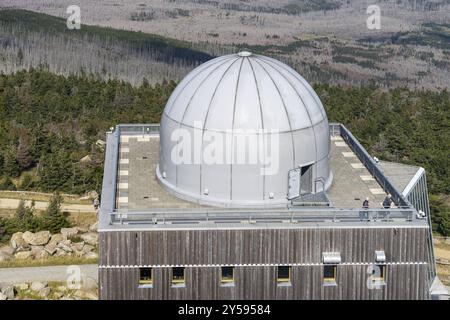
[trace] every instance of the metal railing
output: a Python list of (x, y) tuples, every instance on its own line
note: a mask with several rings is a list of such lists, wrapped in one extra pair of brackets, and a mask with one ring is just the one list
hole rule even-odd
[[(361, 145), (358, 141), (344, 125), (334, 123), (329, 126), (334, 135), (339, 127), (340, 132), (339, 133), (353, 151), (371, 174), (383, 188), (387, 192), (391, 194), (394, 201), (397, 205), (410, 208), (416, 212), (417, 212), (414, 206), (392, 183), (384, 174), (379, 166)], [(428, 282), (431, 284), (436, 274), (436, 268), (434, 260), (433, 238), (432, 234), (431, 217), (428, 209), (427, 216), (427, 222), (429, 225), (429, 233), (427, 239), (427, 243), (430, 259), (429, 263), (430, 267), (428, 273)]]
[(121, 124), (116, 126), (116, 128), (115, 132), (118, 132), (120, 137), (120, 134), (143, 134), (141, 135), (150, 134), (155, 134), (159, 133), (160, 124)]
[(372, 176), (376, 179), (385, 192), (390, 193), (395, 204), (402, 207), (412, 207), (411, 204), (384, 174), (380, 167), (372, 158), (368, 153), (353, 135), (344, 125), (340, 124), (340, 134), (347, 144), (352, 150)]
[[(187, 221), (194, 222), (214, 220), (219, 221), (273, 221), (274, 219), (318, 222), (329, 221), (355, 221), (368, 220), (373, 221), (395, 219), (401, 219), (405, 221), (411, 221), (415, 219), (416, 212), (407, 199), (401, 195), (362, 146), (350, 132), (342, 124), (330, 123), (330, 132), (334, 135), (340, 135), (384, 189), (392, 195), (395, 202), (399, 208), (386, 210), (380, 209), (360, 209), (356, 208), (346, 209), (325, 207), (325, 208), (316, 207), (312, 209), (307, 207), (294, 207), (278, 210), (256, 209), (219, 210), (215, 209), (205, 210), (171, 210), (164, 209), (149, 211), (143, 211), (113, 210), (110, 214), (110, 220), (112, 224), (132, 220), (144, 223), (152, 223), (156, 218), (156, 221), (170, 221), (182, 223)], [(116, 140), (115, 149), (115, 164), (114, 181), (117, 181), (117, 169), (119, 161), (120, 139), (121, 134), (157, 134), (159, 130), (159, 124), (118, 124), (113, 133)], [(116, 204), (116, 188), (113, 188), (113, 199)], [(361, 217), (367, 214), (367, 218)]]
[(257, 210), (251, 209), (232, 209), (228, 210), (212, 209), (188, 209), (170, 210), (164, 209), (148, 211), (128, 210), (115, 211), (110, 213), (112, 224), (137, 224), (173, 224), (196, 225), (204, 223), (232, 223), (236, 224), (249, 223), (303, 223), (308, 222), (312, 223), (325, 222), (387, 222), (395, 220), (406, 221), (411, 221), (415, 220), (415, 210), (410, 208), (380, 209), (360, 209), (322, 208), (302, 208), (278, 209), (261, 209)]

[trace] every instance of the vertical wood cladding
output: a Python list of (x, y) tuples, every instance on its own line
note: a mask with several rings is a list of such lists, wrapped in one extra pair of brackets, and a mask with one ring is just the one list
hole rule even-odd
[[(102, 299), (424, 299), (428, 297), (426, 278), (427, 264), (413, 264), (427, 261), (426, 240), (428, 228), (307, 228), (285, 229), (218, 229), (197, 230), (193, 229), (179, 230), (125, 231), (100, 232), (100, 294)], [(375, 261), (375, 250), (384, 250), (386, 255), (386, 284), (379, 289), (367, 289), (367, 264)], [(337, 286), (323, 286), (322, 252), (340, 252), (342, 261), (337, 267)], [(154, 265), (153, 288), (138, 288), (139, 270), (136, 265)], [(175, 288), (171, 286), (171, 265), (186, 265), (185, 286)], [(309, 264), (292, 267), (291, 284), (277, 285), (277, 265), (287, 265), (292, 264)], [(220, 285), (221, 268), (217, 265), (235, 265), (235, 280), (233, 284)], [(123, 266), (120, 268), (102, 268), (105, 266)], [(260, 266), (249, 266), (245, 264), (263, 264)], [(366, 263), (365, 265), (350, 263)]]

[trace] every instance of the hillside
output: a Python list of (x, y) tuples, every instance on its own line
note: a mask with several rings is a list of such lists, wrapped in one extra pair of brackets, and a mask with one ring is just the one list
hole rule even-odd
[(197, 65), (211, 58), (211, 55), (189, 48), (187, 43), (149, 34), (92, 26), (84, 26), (79, 30), (67, 30), (65, 19), (23, 10), (0, 10), (0, 70), (7, 73), (23, 69), (42, 67), (61, 74), (81, 74), (85, 73), (97, 75), (105, 79), (121, 79), (134, 84), (144, 81), (153, 84), (168, 80), (179, 79)]
[[(280, 0), (275, 2), (266, 0), (226, 0), (222, 1), (200, 0), (173, 0), (169, 1), (153, 0), (143, 2), (139, 0), (124, 0), (120, 2), (80, 0), (78, 4), (82, 11), (82, 24), (93, 25), (151, 33), (189, 43), (190, 48), (214, 55), (235, 52), (243, 48), (274, 57), (292, 66), (310, 82), (348, 85), (375, 84), (386, 88), (406, 86), (412, 89), (429, 89), (450, 88), (450, 50), (448, 46), (450, 35), (449, 22), (450, 2), (446, 0), (378, 0), (374, 1), (348, 0)], [(4, 0), (4, 6), (31, 10), (66, 18), (66, 7), (72, 3), (68, 0), (37, 0), (32, 2), (25, 0)], [(126, 80), (132, 79), (141, 66), (146, 69), (146, 61), (135, 57), (129, 71), (124, 67), (118, 73), (116, 63), (106, 63), (105, 72), (115, 74)], [(369, 5), (378, 5), (381, 10), (381, 30), (371, 30), (367, 28), (367, 9)], [(102, 69), (97, 64), (93, 64), (94, 69)], [(167, 73), (159, 77), (169, 79)], [(89, 65), (84, 69), (89, 72)]]

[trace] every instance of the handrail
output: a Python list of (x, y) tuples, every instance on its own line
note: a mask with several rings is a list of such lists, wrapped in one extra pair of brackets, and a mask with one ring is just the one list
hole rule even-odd
[(367, 169), (383, 188), (387, 192), (391, 194), (393, 200), (397, 205), (404, 206), (412, 207), (412, 205), (392, 183), (389, 178), (385, 176), (383, 172), (377, 164), (368, 153), (357, 140), (353, 135), (345, 126), (341, 124), (340, 127), (340, 132), (342, 137), (364, 165)]
[(350, 209), (328, 208), (313, 208), (276, 209), (270, 210), (260, 209), (256, 215), (254, 210), (213, 210), (209, 209), (183, 210), (164, 210), (142, 211), (116, 211), (109, 213), (113, 217), (112, 221), (119, 221), (122, 225), (124, 218), (128, 222), (133, 222), (159, 224), (175, 223), (178, 224), (196, 224), (204, 222), (219, 222), (236, 223), (249, 222), (253, 223), (262, 222), (284, 222), (289, 221), (290, 223), (309, 222), (370, 221), (390, 221), (394, 219), (405, 221), (417, 221), (415, 218), (415, 210), (409, 208), (381, 209)]

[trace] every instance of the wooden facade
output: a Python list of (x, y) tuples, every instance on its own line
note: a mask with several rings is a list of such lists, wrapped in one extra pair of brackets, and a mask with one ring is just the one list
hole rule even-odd
[[(424, 299), (428, 298), (428, 285), (427, 281), (428, 263), (427, 237), (429, 231), (427, 226), (389, 224), (385, 226), (334, 227), (304, 227), (298, 226), (291, 228), (261, 227), (218, 229), (211, 228), (199, 229), (156, 229), (143, 231), (123, 230), (100, 231), (100, 262), (99, 275), (101, 299)], [(368, 267), (375, 263), (376, 250), (384, 250), (386, 258), (385, 284), (378, 289), (369, 289), (367, 285)], [(323, 265), (322, 255), (326, 252), (340, 252), (341, 263), (337, 264), (336, 285), (326, 286), (323, 280)], [(139, 286), (139, 267), (151, 267), (153, 271), (153, 284), (151, 288)], [(174, 287), (171, 283), (172, 269), (175, 265), (185, 267), (185, 285)], [(277, 284), (277, 266), (291, 266), (291, 283)], [(234, 266), (234, 283), (220, 285), (221, 266)]]

